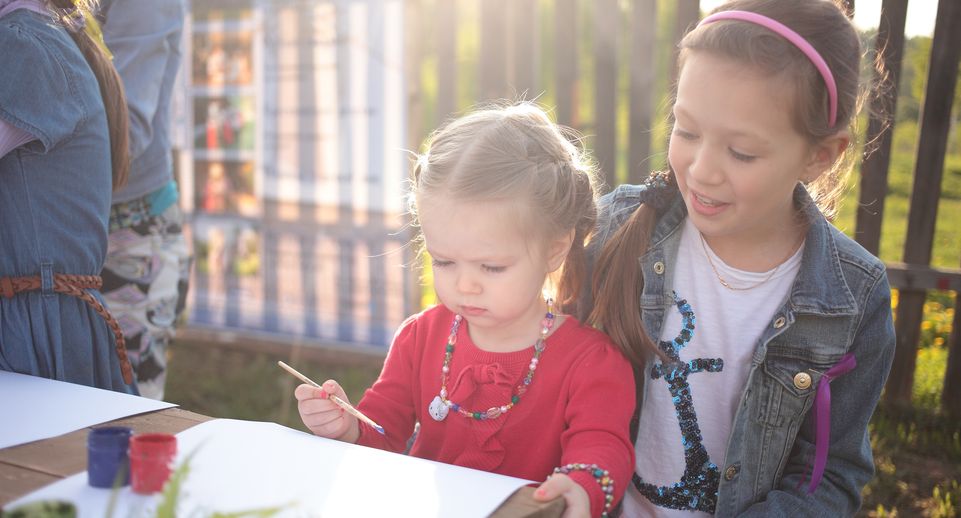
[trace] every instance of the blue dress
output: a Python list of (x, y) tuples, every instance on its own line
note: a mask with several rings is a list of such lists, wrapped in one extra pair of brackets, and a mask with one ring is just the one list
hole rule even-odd
[[(52, 291), (52, 274), (99, 275), (106, 256), (107, 226), (111, 197), (111, 157), (106, 118), (97, 80), (69, 34), (45, 15), (18, 8), (0, 18), (0, 117), (37, 138), (0, 158), (0, 276), (42, 276), (45, 290), (18, 293), (9, 298), (0, 296), (0, 369), (136, 394), (136, 387), (124, 384), (112, 334), (104, 319), (80, 299)], [(87, 291), (102, 302), (99, 292)]]

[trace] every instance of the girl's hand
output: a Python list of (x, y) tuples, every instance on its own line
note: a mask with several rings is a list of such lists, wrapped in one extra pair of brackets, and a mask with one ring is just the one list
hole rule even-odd
[(359, 427), (358, 420), (328, 398), (328, 394), (333, 394), (348, 403), (348, 398), (339, 384), (333, 380), (327, 380), (322, 385), (321, 389), (304, 383), (296, 387), (294, 395), (298, 401), (298, 410), (304, 424), (316, 435), (352, 443), (356, 443), (359, 436)]
[(590, 500), (587, 491), (568, 476), (564, 474), (553, 474), (534, 491), (534, 498), (538, 501), (547, 501), (562, 496), (567, 506), (561, 518), (573, 518), (590, 517)]

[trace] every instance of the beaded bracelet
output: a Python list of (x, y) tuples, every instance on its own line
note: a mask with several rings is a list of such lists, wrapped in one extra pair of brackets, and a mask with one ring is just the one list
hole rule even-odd
[(605, 505), (603, 513), (601, 515), (602, 518), (607, 518), (613, 505), (614, 481), (609, 475), (608, 471), (602, 469), (595, 464), (572, 463), (559, 467), (554, 467), (553, 474), (569, 474), (574, 471), (586, 471), (595, 478), (605, 496)]

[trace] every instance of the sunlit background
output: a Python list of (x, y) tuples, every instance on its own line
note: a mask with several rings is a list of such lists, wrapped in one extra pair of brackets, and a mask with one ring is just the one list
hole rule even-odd
[[(177, 102), (179, 169), (184, 208), (191, 214), (191, 233), (196, 259), (189, 303), (189, 325), (259, 332), (383, 349), (402, 319), (432, 300), (411, 269), (403, 196), (410, 155), (426, 135), (448, 117), (476, 104), (499, 99), (535, 99), (552, 110), (557, 120), (582, 132), (609, 184), (640, 179), (650, 170), (665, 167), (667, 93), (673, 74), (673, 44), (683, 31), (676, 2), (607, 0), (352, 0), (193, 0), (185, 44), (186, 56)], [(936, 3), (911, 2), (905, 32), (919, 42), (931, 36)], [(880, 16), (880, 0), (859, 0), (853, 17), (869, 46)], [(709, 10), (722, 2), (704, 0), (700, 8)]]
[[(720, 4), (719, 0), (192, 0), (175, 103), (177, 171), (195, 259), (185, 325), (172, 346), (168, 397), (193, 411), (219, 417), (258, 418), (300, 427), (292, 397), (293, 380), (277, 372), (276, 359), (285, 359), (315, 379), (337, 378), (356, 401), (375, 378), (395, 328), (407, 316), (433, 301), (428, 276), (422, 287), (409, 241), (403, 194), (411, 153), (445, 120), (485, 101), (533, 98), (582, 134), (608, 185), (639, 181), (648, 171), (665, 167), (668, 102), (675, 69), (675, 43), (700, 14)], [(961, 278), (961, 89), (955, 88), (947, 133), (924, 133), (922, 121), (938, 6), (956, 0), (910, 0), (877, 254), (907, 281), (940, 275), (937, 286), (893, 292), (899, 323), (918, 336), (908, 340), (906, 377), (900, 398), (909, 407), (881, 408), (870, 425), (878, 476), (865, 489), (861, 516), (957, 516), (961, 507), (961, 421), (945, 411), (950, 344), (957, 344), (956, 281)], [(912, 267), (898, 264), (919, 246), (906, 236), (916, 175), (940, 174), (925, 205), (937, 210), (928, 264), (913, 265), (928, 277), (910, 277)], [(881, 18), (881, 0), (855, 0), (854, 20), (870, 59)], [(836, 225), (854, 237), (861, 188), (862, 164), (857, 164)], [(946, 138), (943, 168), (916, 173), (923, 144)], [(867, 116), (859, 120), (859, 142), (864, 142)], [(918, 326), (906, 324), (916, 305)]]

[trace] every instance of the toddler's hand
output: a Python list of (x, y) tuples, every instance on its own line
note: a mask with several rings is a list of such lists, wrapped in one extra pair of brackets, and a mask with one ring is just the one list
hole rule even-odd
[(302, 420), (311, 432), (318, 436), (340, 440), (346, 442), (355, 443), (359, 437), (359, 429), (358, 420), (333, 402), (328, 399), (328, 394), (333, 394), (347, 403), (348, 399), (344, 391), (336, 381), (328, 380), (322, 384), (322, 389), (306, 384), (302, 384), (296, 387), (294, 395), (298, 401), (298, 410)]
[(534, 491), (534, 499), (540, 501), (547, 501), (562, 496), (565, 500), (566, 508), (561, 518), (574, 518), (591, 517), (589, 493), (566, 474), (555, 474), (551, 476)]

